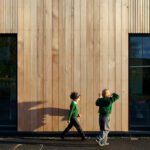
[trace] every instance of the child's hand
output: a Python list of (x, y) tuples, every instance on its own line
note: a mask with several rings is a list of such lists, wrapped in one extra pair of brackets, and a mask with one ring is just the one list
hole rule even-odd
[(100, 94), (99, 92), (98, 95), (101, 99), (102, 95), (101, 92)]
[(113, 97), (113, 94), (110, 94), (110, 97)]
[(81, 117), (80, 113), (79, 115), (78, 113), (78, 117)]

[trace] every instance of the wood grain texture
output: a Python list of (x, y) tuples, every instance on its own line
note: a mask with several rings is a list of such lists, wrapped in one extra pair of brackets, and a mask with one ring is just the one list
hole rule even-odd
[[(116, 66), (115, 59), (116, 55), (115, 57), (115, 51), (116, 45), (115, 40), (112, 39), (115, 39), (115, 32), (116, 28), (115, 27), (115, 23), (116, 17), (114, 12), (116, 11), (115, 3), (114, 1), (110, 1), (108, 5), (109, 14), (108, 17), (108, 86), (110, 90), (111, 91), (113, 92), (114, 91), (116, 87), (115, 82), (116, 82), (115, 77), (116, 71), (115, 73)], [(111, 129), (112, 131), (116, 130), (116, 103), (113, 104), (111, 119)]]
[(47, 109), (52, 106), (52, 0), (45, 0), (44, 3), (44, 131), (51, 131), (52, 129), (52, 109)]
[(58, 75), (59, 67), (58, 69), (59, 61), (59, 53), (58, 49), (59, 43), (58, 45), (59, 31), (58, 33), (59, 20), (58, 15), (59, 17), (59, 2), (60, 1), (56, 0), (52, 2), (53, 6), (52, 11), (54, 12), (52, 12), (53, 14), (52, 15), (53, 19), (52, 26), (53, 24), (52, 29), (52, 75), (53, 73), (52, 78), (53, 78), (52, 83), (53, 97), (52, 102), (52, 104), (53, 102), (52, 107), (55, 108), (52, 112), (53, 116), (52, 120), (53, 124), (52, 126), (52, 130), (57, 131), (58, 131), (59, 127), (59, 122), (58, 113), (59, 113), (58, 109), (56, 108), (58, 108), (59, 96), (59, 80)]
[[(71, 93), (73, 89), (71, 88), (73, 87), (72, 82), (73, 84), (72, 79), (73, 81), (72, 72), (72, 63), (73, 65), (72, 55), (73, 51), (72, 46), (75, 46), (73, 45), (72, 36), (72, 23), (73, 25), (72, 18), (72, 5), (74, 1), (70, 0), (65, 0), (65, 7), (66, 5), (65, 10), (65, 47), (66, 61), (65, 59), (66, 65), (65, 72), (66, 72), (65, 76), (66, 80), (65, 78), (66, 83), (66, 87), (63, 88), (66, 88), (66, 95), (65, 102), (66, 100), (66, 105), (65, 109), (68, 110), (70, 107), (70, 101), (71, 103), (70, 97), (70, 93)], [(63, 123), (67, 121), (68, 112), (66, 111), (65, 115), (64, 113), (66, 119), (62, 121), (64, 122)]]
[(81, 94), (81, 100), (79, 103), (79, 110), (82, 116), (79, 120), (84, 131), (99, 131), (98, 118), (98, 109), (95, 105), (95, 102), (98, 97), (98, 92), (105, 88), (109, 88), (111, 92), (119, 92), (120, 98), (113, 107), (111, 118), (111, 130), (116, 131), (128, 131), (128, 66), (128, 33), (150, 33), (149, 14), (150, 5), (149, 0), (73, 0), (0, 0), (0, 33), (18, 33), (18, 131), (40, 131), (44, 132), (51, 131), (62, 131), (67, 125), (65, 121), (71, 101), (69, 97), (70, 93), (75, 90)]
[(122, 45), (122, 130), (124, 131), (128, 131), (128, 81), (127, 83), (128, 79), (128, 0), (126, 0), (122, 2), (122, 25), (123, 23), (122, 30), (122, 42), (123, 40)]
[(18, 23), (18, 0), (0, 0), (0, 32), (3, 33), (17, 33)]
[[(86, 116), (86, 121), (88, 125), (86, 128), (86, 130), (90, 130), (91, 128), (93, 131), (94, 121), (94, 116), (93, 105), (96, 105), (94, 104), (93, 103), (93, 97), (94, 99), (93, 90), (93, 85), (94, 81), (93, 74), (93, 63), (94, 65), (93, 56), (94, 53), (93, 52), (94, 44), (93, 46), (94, 35), (93, 37), (94, 29), (93, 31), (94, 27), (93, 22), (94, 5), (93, 1), (89, 0), (87, 0), (87, 17), (86, 15), (87, 19), (86, 21), (87, 29), (86, 27), (87, 31), (86, 37), (87, 41), (87, 50), (86, 48), (87, 56), (87, 62), (86, 60), (87, 67), (86, 65), (87, 73), (87, 79), (86, 77), (87, 87), (86, 85), (87, 89), (86, 94), (87, 95), (86, 100), (86, 104), (87, 102), (86, 107), (87, 111)], [(90, 116), (88, 115), (91, 114)]]
[(147, 28), (146, 29), (147, 33), (150, 33), (150, 17), (149, 19), (150, 15), (150, 8), (149, 10), (150, 5), (150, 1), (148, 0), (147, 1), (147, 8), (146, 6), (147, 12), (147, 19), (146, 17), (147, 21)]
[(133, 0), (135, 1), (129, 0), (128, 3), (128, 21), (129, 19), (128, 25), (129, 33), (149, 33), (149, 10), (150, 6), (149, 4), (149, 0)]
[[(94, 0), (94, 5), (93, 3), (94, 10), (93, 14), (94, 18), (93, 19), (94, 25), (93, 29), (94, 31), (93, 35), (94, 37), (93, 42), (94, 40), (93, 47), (93, 62), (94, 60), (93, 65), (93, 75), (94, 81), (93, 86), (94, 90), (93, 97), (93, 103), (94, 105), (98, 96), (98, 94), (100, 91), (100, 62), (99, 64), (100, 60), (100, 34), (96, 34), (100, 32), (100, 4), (99, 0)], [(98, 130), (99, 130), (98, 121), (99, 123), (98, 112), (98, 108), (95, 104), (93, 108), (94, 113), (93, 111), (93, 117), (94, 115), (93, 120), (94, 122), (93, 129)]]
[(43, 131), (44, 129), (43, 125), (44, 123), (43, 119), (44, 115), (44, 108), (43, 110), (44, 104), (44, 73), (44, 42), (44, 1), (38, 0), (37, 3), (37, 85), (37, 104), (39, 105), (36, 105), (38, 116), (37, 120), (38, 128), (37, 130), (39, 131)]
[(18, 0), (12, 0), (12, 33), (17, 33), (18, 31), (17, 32), (18, 26), (18, 21), (17, 23), (18, 19)]
[[(74, 73), (73, 78), (74, 76), (73, 87), (74, 87), (73, 90), (78, 92), (79, 94), (81, 90), (81, 23), (80, 25), (81, 21), (81, 6), (80, 8), (81, 1), (79, 0), (74, 0), (74, 34), (73, 32), (74, 36), (74, 42), (73, 40), (74, 45), (73, 52), (74, 56), (73, 63), (74, 72), (72, 73)], [(80, 104), (80, 100), (78, 104), (79, 108), (79, 112), (81, 111), (82, 107)], [(80, 123), (80, 119), (79, 117), (79, 121)]]
[(122, 120), (121, 122), (122, 116), (122, 110), (121, 106), (122, 107), (121, 103), (122, 97), (122, 91), (121, 93), (122, 85), (121, 79), (122, 75), (121, 65), (122, 59), (122, 51), (121, 53), (122, 45), (122, 24), (121, 17), (122, 19), (121, 12), (121, 6), (122, 4), (120, 0), (117, 0), (116, 3), (116, 28), (115, 33), (116, 31), (115, 35), (116, 34), (115, 40), (116, 44), (115, 42), (116, 47), (115, 49), (116, 57), (115, 55), (116, 69), (116, 77), (115, 75), (116, 84), (115, 82), (116, 88), (116, 92), (119, 94), (120, 98), (116, 103), (116, 129), (117, 131), (121, 131), (122, 129)]
[(67, 99), (66, 92), (66, 58), (65, 41), (65, 11), (66, 7), (65, 4), (65, 0), (59, 0), (59, 131), (65, 130), (63, 129), (67, 126), (66, 125), (63, 121), (62, 123), (63, 117), (61, 114), (63, 112), (60, 110), (66, 109), (66, 97)]
[[(30, 23), (31, 21), (31, 29), (33, 29), (35, 30), (31, 30), (30, 34), (31, 34), (31, 50), (30, 49), (31, 55), (31, 102), (35, 103), (36, 105), (37, 101), (37, 85), (38, 87), (37, 80), (37, 2), (36, 0), (32, 0), (30, 4), (32, 9), (31, 10)], [(37, 110), (34, 110), (33, 108), (31, 115), (31, 120), (33, 120), (33, 122), (31, 124), (31, 129), (29, 130), (34, 130), (35, 125), (36, 127), (38, 115), (37, 112)], [(36, 128), (35, 131), (37, 130)]]
[(103, 26), (102, 45), (103, 45), (102, 54), (102, 65), (103, 63), (101, 70), (102, 68), (102, 89), (107, 88), (108, 88), (108, 74), (109, 66), (108, 57), (109, 59), (108, 54), (109, 56), (108, 51), (108, 45), (109, 47), (108, 38), (109, 38), (108, 36), (109, 30), (108, 32), (109, 25), (109, 21), (108, 23), (109, 17), (109, 0), (105, 0), (107, 1), (103, 1), (103, 16), (104, 14), (103, 19), (104, 17), (103, 22), (103, 24), (102, 22)]
[(5, 17), (4, 15), (5, 19), (5, 32), (7, 33), (11, 33), (12, 31), (11, 32), (12, 26), (12, 0), (5, 0)]
[(86, 49), (87, 45), (86, 36), (87, 33), (86, 32), (86, 5), (87, 4), (86, 0), (81, 0), (81, 11), (82, 9), (81, 18), (81, 58), (80, 56), (81, 60), (81, 100), (80, 104), (82, 108), (81, 107), (80, 112), (82, 116), (82, 117), (80, 121), (81, 121), (82, 127), (85, 131), (86, 129), (87, 124), (86, 121), (86, 112), (87, 114), (86, 107), (86, 84), (87, 86), (86, 80), (87, 76), (86, 69), (86, 59), (87, 61), (86, 54)]
[(100, 59), (99, 64), (100, 62), (100, 69), (99, 67), (100, 73), (100, 89), (99, 93), (101, 93), (103, 88), (103, 69), (102, 71), (103, 63), (103, 59), (102, 61), (103, 53), (103, 30), (104, 32), (103, 28), (104, 24), (103, 23), (104, 18), (103, 11), (103, 0), (100, 0), (100, 33), (99, 31), (100, 39)]
[(25, 125), (23, 125), (25, 131), (30, 131), (31, 129), (31, 115), (30, 111), (27, 110), (30, 109), (32, 101), (31, 96), (31, 86), (32, 88), (31, 79), (31, 32), (30, 34), (31, 26), (30, 16), (31, 14), (31, 9), (30, 0), (25, 0), (27, 1), (24, 1), (24, 31), (24, 91), (25, 95), (23, 104), (24, 106), (24, 114), (28, 114), (23, 116), (25, 117), (23, 119), (24, 121), (28, 120)]
[(3, 33), (4, 31), (4, 0), (1, 0), (0, 3), (0, 33)]
[(17, 51), (18, 58), (17, 56), (18, 65), (17, 63), (18, 73), (17, 71), (18, 77), (17, 81), (18, 85), (17, 83), (18, 89), (18, 107), (19, 105), (18, 110), (19, 113), (17, 114), (18, 126), (17, 130), (19, 131), (23, 131), (24, 129), (25, 120), (23, 119), (22, 118), (22, 114), (24, 114), (24, 104), (23, 106), (24, 98), (24, 5), (23, 0), (20, 0), (18, 3), (18, 13), (19, 11), (18, 18), (18, 53)]

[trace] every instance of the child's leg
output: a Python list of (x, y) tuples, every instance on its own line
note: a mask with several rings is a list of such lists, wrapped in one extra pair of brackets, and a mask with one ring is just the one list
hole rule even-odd
[(62, 136), (63, 138), (65, 136), (68, 131), (72, 128), (73, 124), (72, 118), (71, 121), (68, 125), (66, 129), (63, 131)]
[(110, 128), (110, 117), (106, 117), (105, 120), (105, 126), (104, 127), (105, 131), (105, 135), (104, 142), (107, 143), (108, 136)]
[(110, 117), (106, 117), (104, 116), (102, 117), (101, 118), (101, 139), (100, 140), (102, 144), (106, 144), (107, 143), (108, 135), (110, 128)]
[(85, 136), (84, 132), (83, 132), (81, 127), (77, 119), (73, 118), (73, 124), (79, 133), (83, 140), (84, 138), (85, 140)]
[(101, 140), (103, 136), (104, 127), (104, 123), (103, 118), (102, 116), (99, 116), (99, 122), (100, 132), (98, 136), (96, 138), (97, 140)]

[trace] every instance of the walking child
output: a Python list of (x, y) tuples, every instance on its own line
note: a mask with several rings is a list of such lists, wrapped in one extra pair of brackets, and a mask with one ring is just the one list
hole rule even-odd
[(109, 90), (108, 89), (104, 89), (102, 92), (102, 97), (98, 98), (96, 102), (96, 106), (99, 106), (99, 121), (100, 131), (101, 129), (99, 136), (96, 137), (96, 142), (101, 146), (105, 146), (110, 144), (108, 143), (107, 142), (108, 135), (110, 128), (110, 115), (112, 111), (112, 106), (114, 102), (118, 99), (119, 99), (119, 95), (118, 95), (115, 93), (111, 94)]
[(79, 112), (78, 114), (78, 109), (77, 105), (80, 99), (80, 94), (79, 94), (76, 92), (72, 92), (70, 96), (70, 97), (72, 100), (71, 104), (70, 105), (70, 109), (68, 117), (68, 121), (67, 122), (69, 123), (67, 127), (64, 131), (61, 136), (62, 139), (64, 139), (64, 137), (69, 130), (74, 126), (75, 126), (75, 127), (79, 133), (82, 139), (83, 140), (87, 139), (85, 136), (85, 135), (82, 130), (77, 118), (80, 117)]

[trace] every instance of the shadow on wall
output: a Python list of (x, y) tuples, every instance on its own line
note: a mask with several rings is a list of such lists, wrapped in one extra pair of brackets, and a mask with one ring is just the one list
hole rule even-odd
[(18, 124), (19, 131), (22, 131), (22, 128), (25, 131), (33, 131), (37, 129), (38, 129), (46, 124), (45, 121), (47, 116), (56, 117), (58, 117), (57, 116), (62, 118), (61, 121), (66, 121), (68, 116), (69, 111), (68, 109), (64, 109), (52, 107), (48, 107), (44, 108), (45, 103), (41, 102), (24, 102), (22, 103), (18, 103), (18, 111), (19, 109), (18, 116)]

